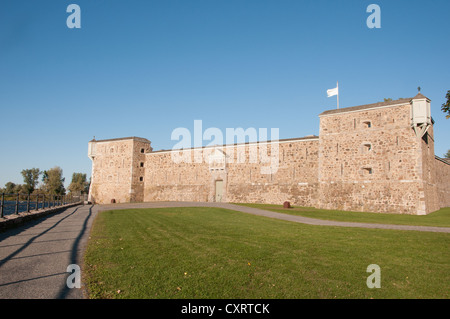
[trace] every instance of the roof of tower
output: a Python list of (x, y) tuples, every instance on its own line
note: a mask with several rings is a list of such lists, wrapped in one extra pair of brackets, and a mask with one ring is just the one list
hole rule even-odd
[(404, 98), (396, 100), (375, 103), (357, 106), (343, 108), (330, 110), (325, 111), (318, 116), (320, 116), (340, 113), (344, 113), (357, 111), (376, 108), (387, 107), (397, 105), (401, 105), (411, 103), (409, 102), (413, 99), (419, 98), (417, 96), (413, 98)]
[(116, 141), (132, 139), (133, 140), (142, 142), (151, 143), (148, 139), (143, 138), (139, 137), (134, 137), (135, 136), (131, 137), (117, 138), (110, 139), (96, 140), (95, 138), (89, 142), (105, 142)]
[(428, 98), (419, 92), (414, 98), (411, 99), (426, 99), (430, 100)]

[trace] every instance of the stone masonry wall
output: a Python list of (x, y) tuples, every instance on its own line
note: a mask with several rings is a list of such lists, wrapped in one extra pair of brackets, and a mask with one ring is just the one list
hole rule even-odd
[(123, 141), (105, 142), (97, 142), (95, 146), (96, 150), (96, 155), (93, 161), (93, 166), (92, 185), (91, 190), (93, 201), (102, 204), (109, 203), (112, 198), (119, 202), (130, 202), (130, 192), (131, 183), (130, 179), (131, 175), (131, 166), (133, 154), (133, 145), (131, 140), (121, 140)]
[[(261, 143), (249, 143), (174, 151), (153, 151), (149, 140), (133, 137), (89, 142), (89, 155), (92, 160), (92, 180), (90, 190), (90, 199), (99, 204), (110, 203), (113, 198), (116, 202), (171, 201), (231, 202), (281, 204), (285, 201), (290, 201), (292, 205), (331, 209), (410, 214), (427, 214), (450, 205), (450, 162), (434, 157), (434, 133), (431, 125), (424, 137), (417, 137), (411, 126), (411, 106), (409, 98), (391, 103), (328, 111), (320, 115), (320, 137), (315, 136)], [(179, 156), (186, 156), (181, 162)]]
[(448, 158), (446, 163), (441, 159), (435, 159), (435, 168), (436, 176), (437, 192), (439, 203), (439, 208), (450, 207), (450, 161)]
[(144, 201), (207, 201), (208, 197), (208, 187), (209, 183), (208, 169), (208, 165), (204, 163), (190, 163), (183, 162), (175, 163), (172, 159), (172, 152), (156, 152), (147, 154), (145, 164), (146, 168), (145, 173)]
[(130, 201), (133, 202), (143, 202), (144, 200), (145, 171), (146, 167), (145, 162), (146, 158), (145, 154), (151, 152), (152, 150), (150, 143), (144, 140), (135, 140), (133, 144), (133, 153), (131, 175), (132, 176), (131, 180)]
[[(317, 199), (317, 158), (318, 142), (317, 138), (295, 140), (278, 143), (260, 144), (234, 145), (213, 149), (204, 149), (200, 151), (203, 159), (201, 163), (195, 163), (195, 150), (186, 150), (190, 163), (183, 162), (175, 163), (172, 156), (176, 151), (158, 152), (146, 154), (146, 169), (144, 197), (144, 201), (165, 201), (169, 200), (196, 201), (216, 201), (215, 194), (215, 181), (222, 180), (224, 185), (224, 190), (222, 201), (237, 202), (282, 203), (287, 200), (296, 205), (309, 206), (315, 206)], [(215, 151), (220, 163), (210, 164), (208, 159)], [(273, 173), (264, 171), (270, 167), (270, 159), (277, 162), (272, 162)], [(261, 157), (261, 152), (267, 155)]]
[[(93, 170), (91, 183), (92, 185), (90, 190), (93, 201), (100, 204), (110, 203), (113, 198), (118, 203), (143, 200), (143, 181), (139, 182), (139, 177), (144, 175), (143, 168), (139, 168), (139, 162), (145, 162), (143, 160), (145, 153), (151, 151), (150, 143), (144, 140), (138, 141), (132, 138), (124, 139), (97, 141), (95, 143), (95, 155), (93, 161)], [(140, 153), (143, 148), (144, 153)]]
[[(228, 169), (228, 189), (227, 200), (233, 202), (242, 202), (276, 204), (281, 204), (285, 201), (289, 201), (291, 204), (301, 206), (315, 206), (317, 203), (318, 183), (318, 138), (310, 140), (290, 141), (280, 143), (272, 150), (278, 153), (279, 160), (276, 171), (271, 174), (264, 174), (263, 169), (269, 167), (269, 163), (251, 163), (230, 165)], [(272, 145), (262, 145), (263, 149), (267, 149), (268, 156), (271, 156)], [(246, 147), (246, 155), (250, 151)]]
[(433, 128), (431, 125), (424, 137), (419, 139), (421, 149), (422, 159), (421, 157), (422, 172), (421, 176), (423, 187), (419, 191), (419, 201), (425, 211), (426, 215), (441, 208), (437, 190), (437, 180), (436, 180), (438, 172), (436, 170), (436, 162), (434, 152), (434, 135)]
[(419, 159), (421, 149), (414, 132), (410, 126), (410, 104), (399, 106), (371, 109), (354, 112), (334, 114), (320, 117), (319, 165), (320, 203), (321, 208), (363, 211), (416, 214), (420, 207), (418, 191), (422, 188), (421, 177), (422, 173)]

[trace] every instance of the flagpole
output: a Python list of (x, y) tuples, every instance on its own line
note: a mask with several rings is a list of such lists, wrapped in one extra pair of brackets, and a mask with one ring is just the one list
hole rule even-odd
[(337, 84), (337, 109), (339, 109), (339, 92), (338, 81)]

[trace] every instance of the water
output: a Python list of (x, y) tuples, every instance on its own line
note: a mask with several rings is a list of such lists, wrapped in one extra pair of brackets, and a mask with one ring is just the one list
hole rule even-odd
[[(4, 216), (8, 215), (15, 214), (16, 202), (17, 201), (9, 201), (5, 200), (4, 203)], [(22, 212), (26, 212), (27, 210), (27, 201), (19, 201), (19, 205), (18, 210), (19, 208), (19, 213)], [(36, 201), (30, 201), (30, 211), (36, 210), (37, 206), (36, 205)], [(40, 209), (44, 208), (43, 203), (39, 201), (38, 208)], [(50, 207), (48, 202), (46, 202), (44, 207)]]

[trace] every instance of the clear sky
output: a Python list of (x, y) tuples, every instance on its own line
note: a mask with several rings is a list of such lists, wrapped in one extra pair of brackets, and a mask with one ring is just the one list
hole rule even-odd
[[(340, 107), (373, 103), (388, 98), (396, 99), (416, 96), (419, 85), (423, 94), (431, 99), (432, 115), (435, 121), (435, 154), (441, 157), (450, 147), (450, 123), (440, 108), (450, 87), (450, 26), (448, 18), (450, 1), (378, 0), (313, 1), (289, 0), (54, 0), (1, 0), (0, 9), (0, 188), (8, 181), (22, 183), (21, 169), (37, 167), (43, 170), (60, 165), (68, 186), (73, 172), (83, 172), (90, 176), (91, 163), (87, 155), (87, 144), (94, 136), (98, 139), (137, 136), (150, 139), (155, 150), (172, 148), (178, 141), (171, 141), (171, 132), (179, 126), (193, 130), (194, 120), (203, 120), (203, 128), (216, 127), (225, 132), (225, 128), (279, 128), (279, 138), (301, 137), (319, 133), (319, 113), (336, 107), (336, 97), (327, 98), (326, 90), (334, 88), (339, 80)], [(81, 29), (69, 29), (66, 24), (68, 4), (77, 3), (81, 9)], [(365, 23), (369, 15), (365, 10), (373, 2), (381, 7), (381, 29), (369, 29)]]

